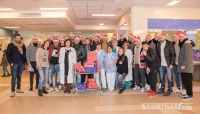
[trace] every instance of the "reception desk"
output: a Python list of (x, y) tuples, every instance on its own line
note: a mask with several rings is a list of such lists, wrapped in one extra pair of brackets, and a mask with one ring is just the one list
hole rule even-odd
[(200, 61), (195, 61), (193, 62), (194, 66), (194, 70), (193, 79), (195, 81), (200, 81)]

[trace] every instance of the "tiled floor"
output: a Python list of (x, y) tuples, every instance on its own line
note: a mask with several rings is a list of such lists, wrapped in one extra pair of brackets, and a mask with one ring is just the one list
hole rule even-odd
[[(13, 98), (9, 98), (10, 92), (10, 81), (11, 77), (0, 77), (0, 114), (200, 114), (200, 82), (193, 82), (194, 88), (194, 98), (188, 101), (184, 101), (180, 98), (181, 93), (172, 93), (172, 95), (168, 97), (165, 97), (161, 95), (157, 95), (157, 96), (153, 98), (149, 98), (146, 93), (142, 93), (138, 90), (125, 90), (123, 94), (121, 95), (118, 94), (118, 89), (113, 92), (104, 92), (102, 97), (100, 96), (98, 91), (96, 92), (93, 91), (79, 92), (79, 97), (77, 98), (72, 94), (64, 94), (62, 90), (59, 93), (53, 92), (43, 96), (44, 97), (37, 97), (37, 90), (32, 91), (34, 92), (29, 92), (29, 76), (28, 72), (24, 72), (22, 79), (22, 89), (26, 92), (23, 94), (18, 94)], [(188, 106), (192, 106), (192, 110), (165, 109), (143, 109), (143, 103), (160, 103), (164, 104), (165, 103), (192, 103)]]

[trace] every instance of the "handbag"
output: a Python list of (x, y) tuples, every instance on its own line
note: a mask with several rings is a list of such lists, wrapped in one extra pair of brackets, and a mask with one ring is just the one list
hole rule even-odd
[(98, 88), (98, 86), (95, 79), (88, 79), (86, 84), (87, 86), (87, 88), (92, 89)]
[(79, 90), (85, 90), (86, 88), (86, 84), (82, 83), (77, 83), (76, 88)]
[(27, 67), (27, 71), (34, 72), (34, 70), (31, 65)]

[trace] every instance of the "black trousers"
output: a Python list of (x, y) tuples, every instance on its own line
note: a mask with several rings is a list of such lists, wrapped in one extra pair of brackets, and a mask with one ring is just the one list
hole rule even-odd
[(38, 71), (36, 67), (36, 62), (31, 62), (31, 65), (34, 70), (34, 72), (30, 72), (30, 86), (33, 87), (34, 74), (36, 74), (36, 89), (38, 87), (39, 81), (39, 75)]
[[(147, 76), (148, 75), (147, 72), (145, 72), (146, 82), (149, 86), (150, 85), (149, 80)], [(146, 69), (145, 68), (145, 70), (146, 70)]]
[(150, 70), (149, 74), (147, 74), (147, 76), (149, 83), (151, 89), (155, 92), (156, 92), (156, 88), (157, 78), (158, 69), (154, 67), (150, 68)]
[[(82, 74), (81, 77), (81, 83), (84, 83), (86, 79), (86, 74)], [(93, 78), (93, 74), (87, 74), (88, 76), (88, 78)]]
[(193, 81), (192, 73), (181, 73), (181, 77), (183, 85), (184, 85), (188, 96), (193, 96), (193, 91), (192, 88), (193, 90), (192, 79)]

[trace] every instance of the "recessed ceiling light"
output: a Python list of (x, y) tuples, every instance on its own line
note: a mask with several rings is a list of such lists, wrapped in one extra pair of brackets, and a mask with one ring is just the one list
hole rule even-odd
[(105, 24), (103, 23), (98, 24), (102, 26)]
[(10, 8), (0, 8), (0, 11), (12, 11), (14, 9)]
[(5, 28), (21, 28), (19, 27), (2, 27)]
[(92, 16), (116, 16), (116, 14), (92, 14)]
[(68, 10), (68, 8), (38, 8), (41, 10)]
[(179, 0), (175, 0), (171, 2), (167, 4), (167, 5), (171, 6), (176, 4), (180, 2)]
[(126, 26), (128, 24), (125, 23), (124, 25)]

